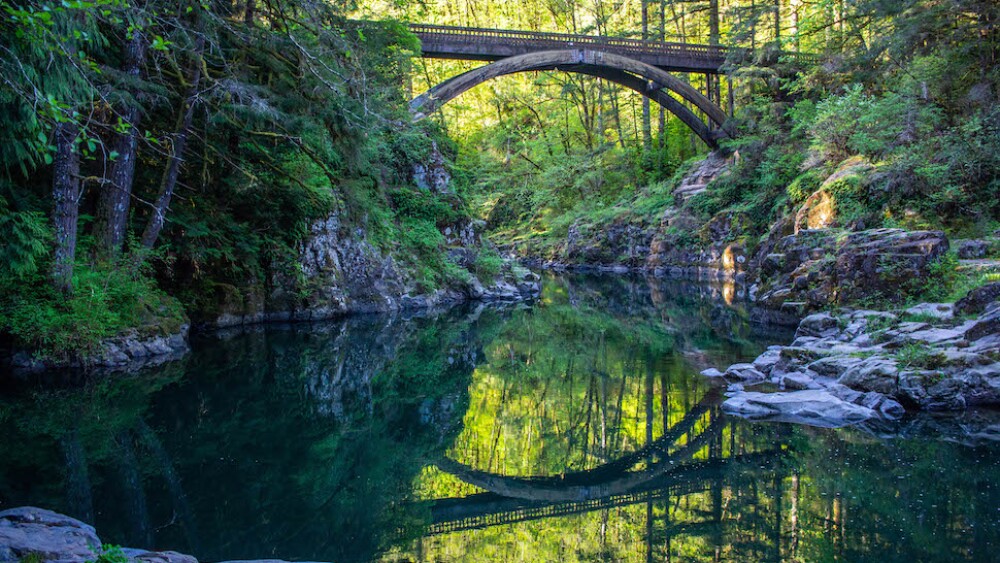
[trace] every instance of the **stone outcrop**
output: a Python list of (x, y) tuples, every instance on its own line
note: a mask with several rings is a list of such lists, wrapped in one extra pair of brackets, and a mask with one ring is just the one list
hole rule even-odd
[[(818, 417), (798, 412), (798, 408), (820, 410), (821, 397), (812, 391), (822, 391), (840, 400), (828, 402), (831, 419), (841, 418), (844, 411), (841, 401), (867, 408), (879, 418), (894, 419), (902, 415), (905, 408), (924, 410), (961, 410), (975, 406), (1000, 407), (1000, 301), (996, 296), (977, 317), (966, 320), (956, 318), (950, 304), (922, 304), (897, 313), (843, 309), (835, 313), (816, 313), (803, 318), (789, 346), (772, 346), (751, 363), (734, 364), (723, 371), (714, 368), (704, 371), (704, 375), (724, 378), (733, 384), (732, 412), (748, 416), (762, 416), (772, 409), (775, 415)], [(770, 397), (746, 396), (745, 387), (767, 382), (789, 392), (790, 397)], [(809, 406), (798, 405), (796, 401), (807, 399)]]
[(169, 335), (142, 336), (135, 330), (130, 330), (126, 334), (105, 340), (96, 354), (83, 358), (76, 357), (66, 358), (38, 358), (25, 351), (17, 351), (10, 359), (11, 366), (17, 372), (34, 372), (58, 368), (96, 368), (113, 371), (138, 369), (157, 365), (180, 358), (189, 351), (188, 341), (189, 325), (184, 323), (176, 333)]
[[(749, 265), (749, 257), (741, 241), (746, 217), (740, 213), (720, 213), (702, 225), (683, 210), (665, 214), (658, 232), (653, 236), (649, 255), (642, 266), (656, 275), (705, 280), (729, 280), (744, 281)], [(697, 232), (701, 244), (691, 246), (679, 243), (677, 232)]]
[(413, 165), (413, 181), (418, 188), (439, 193), (451, 193), (451, 176), (448, 164), (435, 141), (432, 141), (430, 155), (422, 162), (418, 162)]
[[(41, 562), (82, 563), (95, 560), (104, 553), (104, 546), (93, 527), (76, 519), (51, 511), (34, 507), (20, 507), (0, 512), (0, 563), (18, 563), (29, 557)], [(121, 554), (131, 563), (199, 563), (195, 557), (172, 551), (152, 551), (130, 548), (120, 548)], [(255, 561), (233, 561), (224, 563), (287, 563), (279, 560), (267, 559)]]
[(675, 201), (679, 204), (688, 199), (705, 191), (710, 183), (726, 172), (735, 160), (736, 156), (727, 156), (719, 152), (712, 152), (705, 159), (696, 164), (690, 172), (686, 174), (674, 191)]
[[(335, 214), (313, 224), (307, 237), (300, 243), (298, 268), (302, 275), (297, 278), (285, 273), (273, 273), (266, 292), (231, 292), (232, 298), (215, 299), (219, 306), (209, 317), (197, 319), (202, 326), (227, 327), (271, 321), (307, 321), (332, 319), (350, 313), (426, 307), (469, 300), (519, 300), (532, 298), (540, 293), (539, 276), (512, 264), (506, 264), (497, 279), (480, 280), (471, 274), (464, 285), (426, 292), (409, 276), (406, 269), (371, 243), (363, 230), (350, 228)], [(453, 224), (440, 227), (450, 256), (460, 266), (471, 268), (483, 245), (481, 221), (461, 220)]]
[(898, 299), (906, 289), (929, 278), (930, 266), (948, 250), (948, 241), (941, 231), (907, 231), (900, 229), (878, 229), (849, 233), (824, 229), (802, 231), (797, 234), (782, 237), (759, 258), (758, 281), (750, 290), (759, 303), (770, 308), (796, 307), (805, 312), (833, 305), (847, 304), (865, 297), (878, 296), (891, 300)]
[(821, 188), (809, 196), (801, 205), (794, 218), (794, 231), (821, 229), (830, 227), (834, 222), (836, 216), (834, 198), (826, 189)]

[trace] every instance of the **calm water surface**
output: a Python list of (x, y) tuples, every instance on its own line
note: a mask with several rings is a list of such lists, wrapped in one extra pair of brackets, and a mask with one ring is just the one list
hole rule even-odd
[(54, 509), (94, 523), (105, 543), (188, 552), (205, 561), (258, 558), (316, 561), (986, 561), (1000, 558), (1000, 458), (994, 413), (909, 418), (896, 425), (834, 430), (741, 421), (720, 413), (721, 392), (697, 372), (756, 356), (767, 344), (785, 341), (790, 335), (751, 327), (732, 287), (713, 288), (626, 278), (547, 278), (543, 299), (532, 307), (468, 308), (442, 314), (366, 316), (328, 324), (278, 326), (199, 338), (190, 357), (166, 366), (57, 390), (5, 389), (0, 401), (0, 508), (29, 504)]

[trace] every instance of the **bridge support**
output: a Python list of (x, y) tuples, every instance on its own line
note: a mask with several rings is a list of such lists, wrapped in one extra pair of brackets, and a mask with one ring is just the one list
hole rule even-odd
[[(557, 70), (592, 75), (620, 84), (652, 99), (679, 118), (710, 147), (716, 148), (719, 136), (728, 136), (723, 126), (728, 116), (725, 111), (695, 88), (664, 70), (625, 56), (598, 51), (577, 49), (568, 50), (542, 51), (509, 57), (472, 70), (447, 80), (411, 101), (410, 110), (416, 120), (424, 118), (444, 104), (477, 85), (500, 76), (529, 71)], [(706, 123), (680, 101), (670, 94), (676, 94), (707, 116)]]

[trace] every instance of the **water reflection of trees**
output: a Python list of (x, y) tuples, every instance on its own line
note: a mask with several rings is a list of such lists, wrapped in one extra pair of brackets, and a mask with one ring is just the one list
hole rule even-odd
[[(665, 295), (670, 289), (638, 279), (612, 277), (567, 284), (553, 279), (546, 285), (541, 306), (513, 315), (486, 351), (487, 363), (478, 368), (470, 390), (471, 406), (464, 419), (464, 430), (451, 448), (453, 458), (477, 468), (512, 475), (554, 474), (591, 468), (618, 458), (621, 453), (638, 449), (658, 439), (704, 398), (711, 386), (697, 373), (700, 362), (721, 362), (752, 355), (764, 345), (752, 340), (738, 311), (678, 288), (672, 296)], [(721, 305), (728, 313), (716, 312)]]
[(832, 431), (745, 423), (719, 415), (717, 394), (695, 371), (706, 362), (720, 364), (754, 355), (761, 345), (740, 307), (704, 294), (718, 289), (623, 278), (606, 280), (550, 281), (538, 307), (513, 310), (460, 311), (440, 317), (373, 316), (320, 325), (281, 327), (199, 343), (189, 359), (134, 376), (100, 380), (80, 388), (3, 395), (0, 411), (0, 505), (37, 504), (93, 520), (107, 542), (187, 550), (206, 560), (271, 557), (295, 560), (365, 561), (375, 558), (411, 560), (660, 561), (988, 560), (999, 541), (995, 511), (1000, 502), (996, 447), (939, 440), (941, 420), (884, 430), (891, 440), (849, 430)]
[[(695, 372), (704, 360), (719, 364), (756, 353), (744, 313), (680, 286), (647, 285), (644, 281), (612, 280), (610, 287), (590, 284), (548, 285), (542, 306), (511, 317), (486, 351), (487, 362), (476, 369), (463, 429), (437, 470), (423, 472), (417, 486), (431, 512), (421, 539), (400, 545), (385, 557), (390, 560), (597, 561), (830, 561), (978, 560), (989, 554), (985, 547), (998, 538), (992, 511), (1000, 497), (982, 488), (999, 474), (995, 462), (986, 466), (987, 475), (950, 477), (963, 464), (945, 455), (973, 456), (964, 463), (984, 469), (973, 450), (929, 438), (884, 442), (858, 430), (820, 430), (780, 425), (757, 425), (718, 416), (718, 395)], [(906, 458), (922, 470), (915, 473), (907, 468)]]
[(401, 522), (422, 518), (419, 507), (400, 509), (415, 475), (431, 460), (440, 457), (458, 428), (472, 369), (482, 353), (476, 311), (458, 311), (439, 317), (370, 316), (321, 325), (277, 327), (198, 342), (195, 353), (184, 362), (59, 391), (31, 388), (2, 399), (0, 414), (0, 505), (37, 504), (94, 522), (105, 541), (140, 547), (167, 547), (213, 560), (279, 556), (291, 559), (368, 561), (392, 538)]

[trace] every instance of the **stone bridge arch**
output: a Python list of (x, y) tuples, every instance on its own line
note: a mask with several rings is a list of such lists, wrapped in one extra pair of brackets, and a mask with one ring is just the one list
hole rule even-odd
[[(448, 102), (475, 86), (498, 77), (521, 72), (555, 70), (585, 74), (605, 79), (633, 90), (651, 99), (676, 116), (710, 147), (716, 148), (720, 137), (729, 136), (724, 126), (728, 116), (724, 110), (690, 85), (662, 69), (628, 57), (607, 52), (584, 49), (569, 49), (533, 52), (509, 57), (466, 72), (440, 83), (410, 102), (410, 110), (416, 120), (426, 117)], [(670, 95), (670, 91), (679, 95), (707, 117), (707, 122), (681, 102)]]

